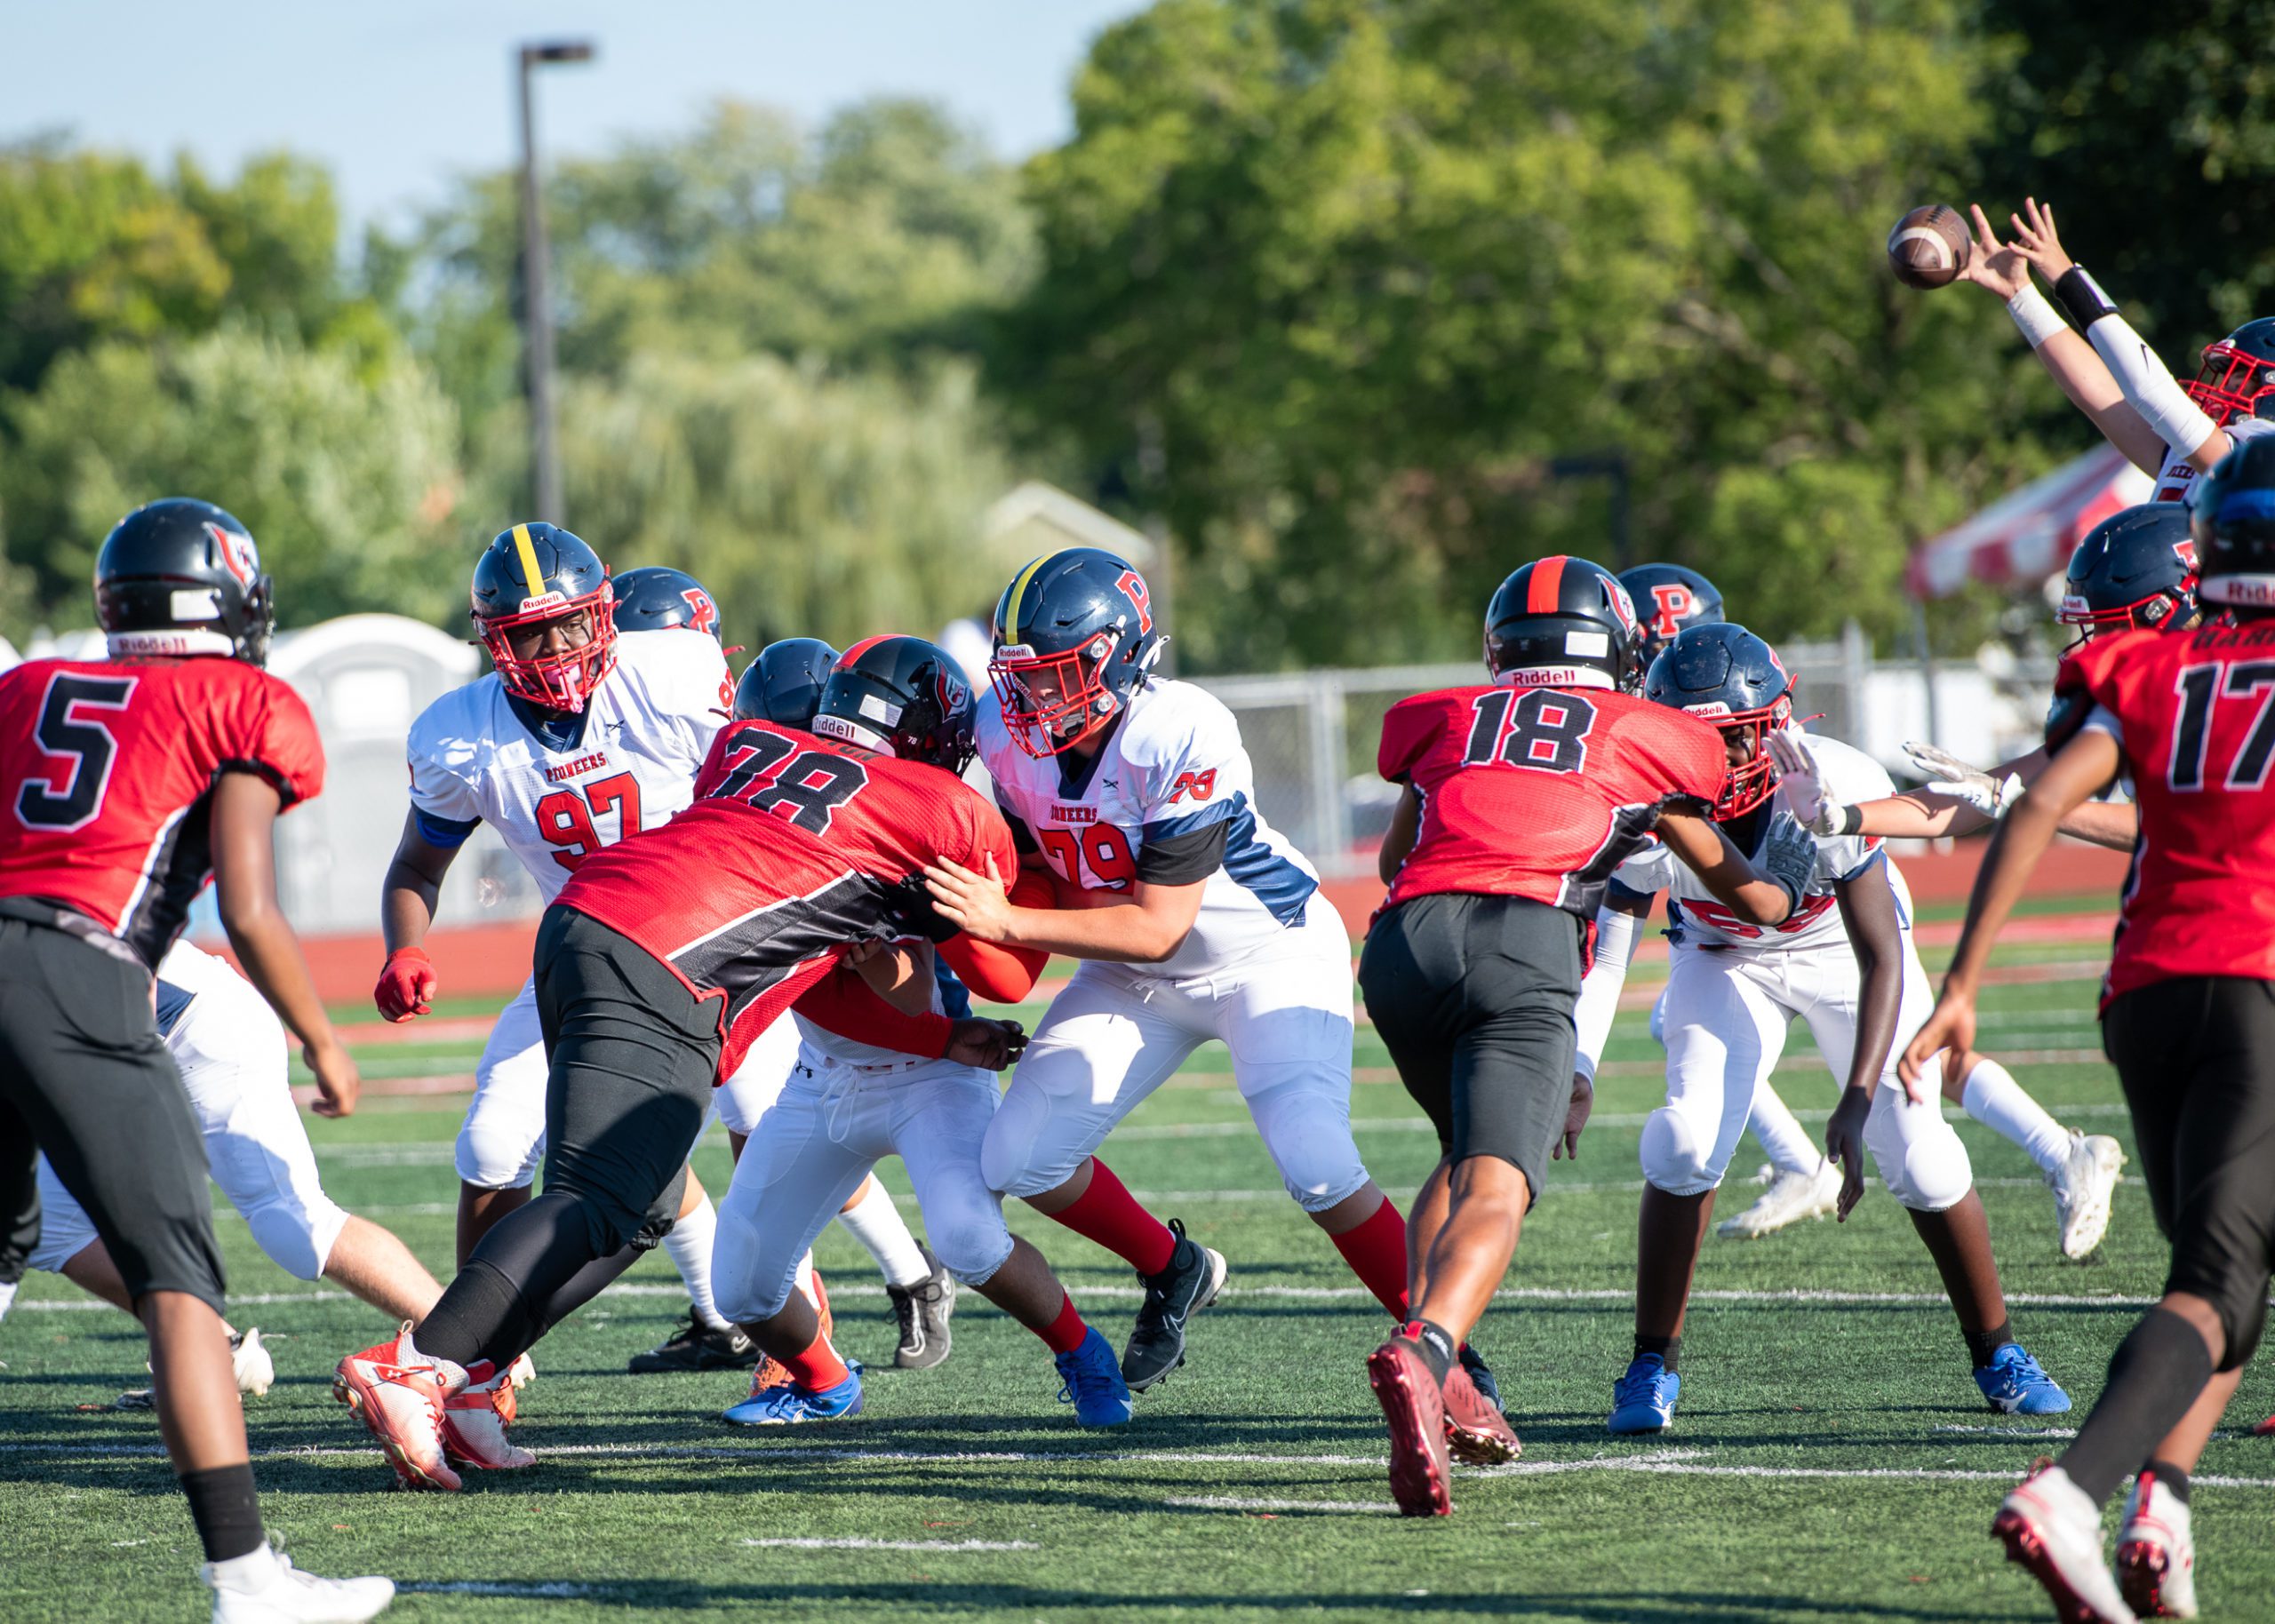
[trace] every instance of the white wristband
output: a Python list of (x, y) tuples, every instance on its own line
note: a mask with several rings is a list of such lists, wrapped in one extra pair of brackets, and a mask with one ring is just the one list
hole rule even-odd
[(2006, 303), (2006, 310), (2033, 350), (2040, 348), (2052, 337), (2066, 329), (2067, 324), (2050, 301), (2042, 294), (2034, 283), (2029, 283)]

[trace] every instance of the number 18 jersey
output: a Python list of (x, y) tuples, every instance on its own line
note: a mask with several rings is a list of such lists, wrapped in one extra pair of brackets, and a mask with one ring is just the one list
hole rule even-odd
[(435, 700), (414, 722), (407, 741), (412, 807), (429, 841), (445, 847), (460, 843), (477, 822), (490, 824), (550, 902), (588, 856), (642, 829), (658, 825), (686, 808), (693, 799), (695, 776), (731, 707), (732, 688), (720, 644), (711, 636), (670, 629), (620, 635), (616, 666), (588, 697), (582, 732), (574, 744), (557, 748), (533, 734), (517, 714), (495, 672)]

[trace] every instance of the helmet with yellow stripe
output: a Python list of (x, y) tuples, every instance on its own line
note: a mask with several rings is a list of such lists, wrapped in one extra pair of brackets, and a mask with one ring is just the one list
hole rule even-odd
[(1153, 612), (1145, 580), (1127, 561), (1102, 549), (1076, 546), (1041, 556), (1023, 569), (1005, 590), (995, 610), (990, 672), (1007, 728), (1025, 751), (1038, 758), (1058, 755), (1091, 736), (1125, 708), (1130, 695), (1158, 659), (1167, 638)]
[(578, 713), (614, 665), (617, 631), (612, 616), (612, 590), (606, 567), (593, 548), (577, 536), (548, 522), (517, 524), (496, 536), (475, 564), (471, 587), (471, 616), (507, 693), (547, 710)]

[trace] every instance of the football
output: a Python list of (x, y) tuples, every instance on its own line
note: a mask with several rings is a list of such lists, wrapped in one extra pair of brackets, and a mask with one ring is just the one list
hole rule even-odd
[(1887, 251), (1893, 273), (1905, 285), (1925, 291), (1949, 284), (1968, 264), (1972, 243), (1966, 221), (1956, 210), (1939, 203), (1912, 209), (1897, 222), (1888, 236)]

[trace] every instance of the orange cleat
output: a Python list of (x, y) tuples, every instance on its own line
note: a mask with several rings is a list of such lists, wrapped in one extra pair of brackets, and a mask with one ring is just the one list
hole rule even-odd
[(407, 1320), (395, 1338), (341, 1359), (337, 1368), (333, 1391), (350, 1407), (377, 1440), (403, 1485), (412, 1489), (459, 1490), (462, 1481), (448, 1462), (443, 1445), (444, 1378), (435, 1361), (417, 1352)]
[(1402, 1516), (1450, 1516), (1449, 1467), (1447, 1454), (1445, 1400), (1418, 1346), (1408, 1338), (1394, 1335), (1379, 1347), (1367, 1360), (1369, 1378), (1389, 1428), (1391, 1445), (1390, 1485)]
[(1521, 1443), (1503, 1415), (1477, 1389), (1467, 1369), (1457, 1363), (1450, 1368), (1442, 1390), (1445, 1441), (1453, 1458), (1469, 1465), (1496, 1465), (1515, 1461), (1521, 1453)]

